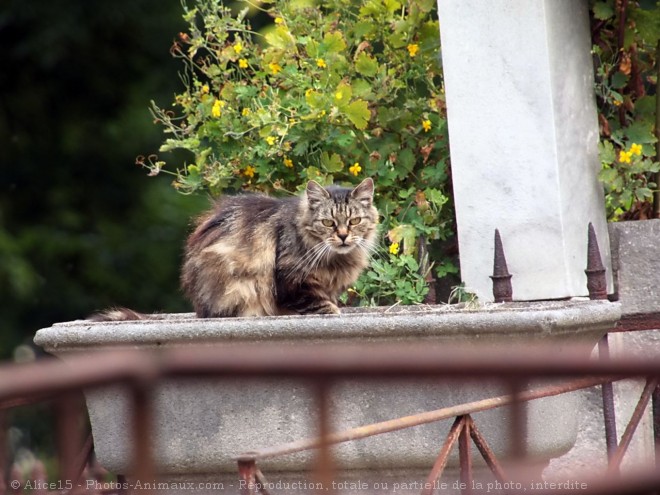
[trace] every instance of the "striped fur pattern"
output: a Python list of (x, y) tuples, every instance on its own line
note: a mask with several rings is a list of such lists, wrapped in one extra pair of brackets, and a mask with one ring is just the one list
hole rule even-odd
[(311, 180), (302, 196), (282, 199), (255, 194), (246, 194), (221, 198), (209, 213), (202, 217), (187, 242), (181, 276), (182, 287), (199, 317), (256, 316), (292, 314), (338, 314), (337, 297), (352, 284), (367, 265), (370, 253), (375, 244), (378, 212), (373, 205), (373, 181), (369, 178), (353, 189), (333, 186), (325, 188)]

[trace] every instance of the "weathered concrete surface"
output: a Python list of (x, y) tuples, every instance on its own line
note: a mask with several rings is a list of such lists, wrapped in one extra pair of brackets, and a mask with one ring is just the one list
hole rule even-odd
[(610, 236), (612, 247), (612, 260), (613, 268), (616, 274), (616, 289), (624, 314), (655, 312), (660, 312), (660, 219), (641, 221), (610, 223)]
[[(365, 310), (339, 316), (294, 316), (262, 318), (193, 319), (192, 315), (174, 315), (151, 321), (94, 323), (81, 321), (60, 324), (38, 331), (34, 342), (64, 359), (71, 353), (114, 347), (154, 347), (205, 343), (225, 347), (237, 342), (304, 342), (327, 343), (346, 342), (362, 345), (372, 342), (396, 341), (402, 345), (423, 340), (451, 344), (487, 343), (505, 345), (513, 352), (523, 352), (526, 343), (552, 341), (559, 353), (566, 345), (583, 343), (586, 355), (600, 337), (620, 318), (619, 305), (603, 301), (491, 304), (479, 309), (446, 307), (388, 308)], [(311, 391), (303, 380), (216, 380), (171, 380), (153, 390), (156, 405), (155, 442), (160, 470), (166, 473), (233, 473), (236, 468), (232, 455), (316, 435), (314, 407)], [(403, 380), (384, 383), (350, 381), (335, 385), (331, 409), (336, 431), (506, 393), (500, 386), (488, 383), (439, 383), (429, 380), (412, 383)], [(354, 471), (416, 470), (430, 467), (451, 424), (446, 421), (342, 445), (335, 450), (339, 466)], [(99, 462), (114, 472), (130, 472), (131, 447), (127, 400), (121, 387), (111, 387), (86, 394)], [(576, 408), (574, 393), (561, 397), (538, 400), (528, 406), (528, 451), (545, 459), (567, 451), (576, 437), (576, 416), (569, 412)], [(475, 420), (496, 452), (502, 453), (509, 449), (507, 424), (508, 408), (475, 414)], [(298, 470), (310, 462), (309, 454), (277, 458), (263, 464), (267, 470), (286, 471)]]

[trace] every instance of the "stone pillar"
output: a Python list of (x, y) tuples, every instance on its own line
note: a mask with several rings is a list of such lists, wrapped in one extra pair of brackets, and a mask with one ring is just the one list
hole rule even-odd
[(602, 187), (596, 179), (600, 166), (597, 152), (598, 128), (594, 94), (587, 1), (569, 0), (438, 0), (452, 167), (462, 277), (467, 289), (476, 293), (480, 300), (492, 300), (493, 237), (496, 227), (500, 231), (512, 280), (514, 300), (538, 300), (587, 295), (585, 275), (588, 223), (594, 224), (608, 278), (608, 291), (612, 291), (610, 255)]

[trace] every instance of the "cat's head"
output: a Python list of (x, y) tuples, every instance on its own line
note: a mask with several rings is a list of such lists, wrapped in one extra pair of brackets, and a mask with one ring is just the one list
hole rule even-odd
[(324, 243), (333, 252), (344, 254), (359, 248), (366, 253), (372, 249), (376, 234), (378, 213), (373, 203), (374, 184), (372, 178), (367, 178), (353, 189), (335, 186), (323, 187), (314, 181), (309, 181), (304, 196), (303, 207), (305, 211), (303, 217), (303, 227), (308, 236), (312, 238), (314, 243)]

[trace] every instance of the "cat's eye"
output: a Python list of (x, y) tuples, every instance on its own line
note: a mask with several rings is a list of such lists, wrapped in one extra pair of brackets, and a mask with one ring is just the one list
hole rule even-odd
[(356, 225), (360, 223), (361, 222), (361, 218), (359, 217), (354, 217), (349, 220), (349, 224), (352, 225)]
[(322, 222), (323, 225), (327, 227), (333, 227), (334, 225), (334, 221), (329, 219), (323, 219)]

